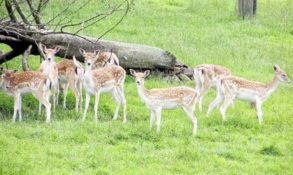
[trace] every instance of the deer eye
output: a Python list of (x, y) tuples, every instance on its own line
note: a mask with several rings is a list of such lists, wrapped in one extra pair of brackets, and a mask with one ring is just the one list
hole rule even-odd
[(286, 77), (286, 75), (284, 74), (281, 75), (284, 77)]

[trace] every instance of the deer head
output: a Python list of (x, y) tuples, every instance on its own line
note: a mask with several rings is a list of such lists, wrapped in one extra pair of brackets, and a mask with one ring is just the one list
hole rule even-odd
[(291, 81), (285, 71), (283, 71), (276, 63), (273, 68), (275, 72), (276, 77), (277, 77), (280, 82), (289, 83), (291, 83)]
[(144, 79), (150, 74), (150, 70), (147, 70), (142, 73), (143, 72), (136, 72), (135, 70), (131, 69), (130, 70), (130, 74), (134, 76), (136, 80), (137, 85), (139, 86), (144, 84)]
[(83, 49), (79, 49), (80, 53), (83, 55), (84, 59), (85, 68), (88, 69), (92, 69), (98, 57), (97, 57), (99, 53), (99, 51), (89, 52), (87, 52)]
[(50, 61), (48, 62), (54, 61), (55, 55), (56, 53), (60, 51), (60, 47), (58, 47), (58, 46), (52, 49), (53, 48), (47, 48), (44, 44), (43, 48), (45, 55), (45, 61)]

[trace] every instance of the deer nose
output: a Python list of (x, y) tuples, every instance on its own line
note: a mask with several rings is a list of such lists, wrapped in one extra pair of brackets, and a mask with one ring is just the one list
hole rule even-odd
[(92, 65), (90, 64), (92, 63), (88, 63), (88, 66)]
[(135, 82), (139, 85), (140, 85), (140, 81)]
[(48, 58), (48, 61), (51, 61), (51, 58)]

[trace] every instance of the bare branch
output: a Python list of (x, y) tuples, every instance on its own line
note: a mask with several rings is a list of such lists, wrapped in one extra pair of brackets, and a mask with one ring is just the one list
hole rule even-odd
[(38, 49), (38, 51), (40, 55), (40, 62), (43, 62), (41, 61), (45, 59), (45, 55), (43, 50), (42, 45), (39, 41), (39, 43), (35, 42), (36, 45)]
[(29, 24), (29, 22), (22, 11), (20, 7), (18, 2), (15, 0), (13, 0), (13, 3), (18, 13), (22, 19), (24, 23)]
[(29, 67), (28, 62), (28, 58), (31, 52), (32, 46), (33, 45), (29, 45), (29, 46), (24, 52), (22, 58), (22, 65), (23, 71), (27, 71), (30, 70)]
[(10, 2), (8, 1), (10, 0), (5, 0), (5, 6), (9, 17), (12, 22), (17, 22), (17, 19), (15, 15), (14, 16), (14, 11), (12, 7)]
[(24, 50), (13, 50), (0, 56), (0, 64), (4, 63), (5, 62), (10, 60), (19, 55), (21, 55)]
[(127, 14), (129, 10), (129, 4), (128, 0), (126, 0), (127, 5), (125, 13), (123, 15), (119, 21), (113, 26), (101, 35), (97, 40), (98, 41), (104, 36), (111, 31), (116, 27), (122, 22), (124, 18)]
[(39, 16), (39, 12), (33, 8), (32, 4), (30, 0), (26, 0), (26, 1), (28, 5), (32, 15), (34, 19), (36, 24), (37, 24), (39, 28), (44, 28), (44, 27), (41, 23), (40, 17)]

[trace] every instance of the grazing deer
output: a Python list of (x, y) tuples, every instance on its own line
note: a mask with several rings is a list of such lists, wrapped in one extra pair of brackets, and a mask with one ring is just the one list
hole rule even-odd
[(116, 54), (112, 52), (98, 52), (97, 55), (96, 61), (93, 67), (94, 68), (98, 68), (111, 65), (115, 65), (119, 66), (119, 60)]
[(51, 105), (47, 99), (46, 98), (46, 97), (49, 92), (50, 84), (51, 84), (50, 80), (45, 77), (41, 72), (29, 71), (28, 71), (17, 73), (8, 70), (4, 70), (4, 72), (1, 76), (0, 79), (0, 83), (5, 92), (9, 95), (13, 96), (14, 98), (14, 105), (13, 122), (17, 121), (16, 120), (17, 115), (17, 111), (19, 116), (19, 121), (23, 120), (22, 119), (22, 118), (21, 105), (22, 107), (21, 95), (25, 93), (32, 93), (32, 95), (42, 103), (46, 108), (46, 116), (47, 114), (46, 122), (48, 123), (50, 122), (51, 112)]
[[(52, 84), (52, 88), (53, 104), (53, 108), (54, 110), (57, 104), (58, 104), (58, 100), (59, 88), (58, 73), (58, 69), (54, 60), (55, 56), (55, 55), (60, 49), (61, 48), (57, 47), (53, 49), (48, 49), (45, 45), (44, 48), (45, 59), (41, 64), (40, 68), (40, 72), (41, 72), (50, 80)], [(40, 102), (39, 109), (39, 114), (41, 111), (41, 104)], [(45, 98), (50, 99), (50, 95), (47, 97)]]
[(68, 89), (68, 88), (72, 89), (76, 100), (75, 108), (77, 112), (79, 108), (82, 109), (82, 80), (84, 73), (84, 71), (81, 65), (78, 67), (74, 64), (73, 60), (64, 59), (56, 65), (57, 69), (58, 69), (59, 85), (62, 87), (64, 96), (63, 101), (63, 107), (65, 110), (66, 106), (66, 100)]
[(203, 64), (196, 66), (194, 69), (194, 79), (196, 84), (195, 88), (198, 93), (199, 110), (202, 111), (202, 100), (204, 96), (210, 88), (215, 87), (216, 87), (217, 81), (221, 76), (224, 76), (231, 75), (231, 71), (228, 69), (224, 67), (218, 65), (208, 64)]
[(191, 120), (193, 125), (192, 133), (196, 135), (197, 127), (197, 121), (196, 117), (194, 113), (197, 99), (197, 94), (195, 90), (191, 88), (183, 86), (179, 87), (159, 89), (153, 89), (149, 90), (145, 89), (144, 84), (144, 80), (150, 73), (149, 69), (143, 73), (134, 71), (135, 70), (130, 69), (130, 73), (135, 77), (139, 95), (141, 99), (145, 104), (151, 111), (150, 126), (151, 130), (156, 117), (157, 132), (161, 131), (160, 130), (161, 114), (161, 109), (168, 109), (183, 108), (183, 109)]
[[(123, 123), (127, 122), (126, 115), (126, 101), (124, 93), (124, 83), (126, 75), (125, 71), (122, 67), (114, 65), (100, 68), (96, 69), (92, 69), (97, 58), (97, 52), (87, 52), (81, 48), (80, 50), (81, 54), (83, 55), (85, 60), (84, 62), (85, 66), (85, 70), (83, 84), (86, 91), (86, 100), (84, 112), (83, 116), (83, 120), (85, 120), (89, 105), (90, 101), (91, 94), (95, 95), (94, 114), (94, 119), (97, 124), (97, 116), (99, 99), (102, 92), (110, 92), (116, 103), (116, 108), (113, 120), (117, 120), (120, 107), (122, 103), (124, 107), (123, 119)], [(81, 64), (74, 58), (74, 63), (78, 68)]]
[(224, 99), (224, 102), (220, 108), (221, 113), (223, 121), (227, 120), (225, 114), (228, 106), (232, 103), (235, 98), (245, 101), (248, 101), (254, 103), (257, 111), (257, 116), (260, 125), (263, 120), (263, 113), (261, 108), (262, 104), (277, 88), (280, 82), (289, 83), (291, 82), (288, 77), (286, 73), (277, 65), (274, 66), (275, 75), (273, 79), (270, 83), (266, 84), (260, 83), (261, 82), (252, 81), (233, 76), (222, 77), (219, 82), (217, 87), (218, 93), (216, 98), (210, 105), (207, 114), (208, 116), (212, 110)]

